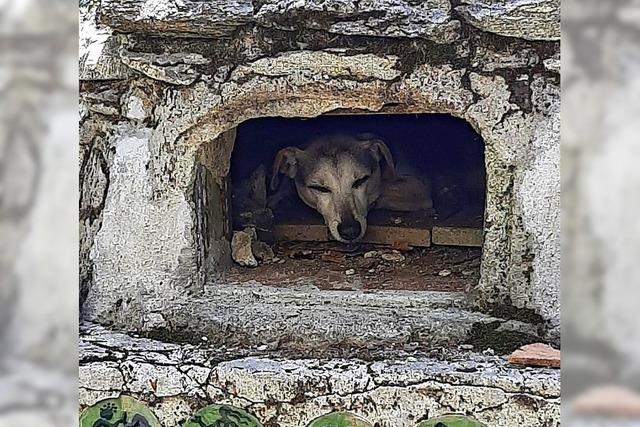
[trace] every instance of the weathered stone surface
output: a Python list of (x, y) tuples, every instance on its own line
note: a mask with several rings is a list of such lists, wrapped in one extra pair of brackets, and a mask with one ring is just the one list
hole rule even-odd
[(169, 54), (166, 53), (160, 54), (124, 52), (121, 54), (122, 62), (132, 69), (140, 72), (156, 80), (178, 85), (190, 85), (201, 75), (192, 69), (192, 65), (200, 65), (207, 64), (211, 61), (198, 54), (191, 53)]
[[(470, 353), (450, 353), (440, 360), (417, 355), (413, 357), (390, 357), (385, 361), (370, 362), (354, 359), (306, 359), (292, 360), (276, 356), (234, 358), (205, 365), (199, 362), (195, 365), (203, 372), (210, 374), (206, 383), (196, 388), (189, 382), (177, 383), (170, 389), (165, 389), (158, 395), (151, 385), (165, 377), (167, 366), (136, 362), (142, 353), (182, 354), (177, 369), (181, 372), (187, 363), (184, 358), (193, 351), (193, 346), (169, 344), (164, 348), (161, 342), (133, 338), (118, 334), (114, 340), (110, 340), (111, 332), (94, 327), (80, 340), (98, 341), (113, 351), (128, 348), (127, 359), (117, 363), (125, 369), (138, 373), (136, 378), (125, 376), (124, 387), (131, 395), (154, 399), (154, 411), (164, 426), (180, 425), (206, 402), (244, 407), (263, 423), (289, 427), (305, 425), (320, 416), (335, 411), (348, 411), (383, 427), (407, 427), (415, 425), (415, 420), (427, 413), (434, 416), (453, 412), (474, 413), (478, 420), (492, 426), (510, 426), (513, 419), (518, 419), (522, 426), (559, 425), (560, 372), (552, 369), (526, 369), (510, 366), (504, 358)], [(112, 389), (100, 376), (89, 375), (82, 379), (82, 408), (96, 402), (84, 390)], [(200, 349), (206, 361), (226, 359), (215, 347)], [(197, 397), (206, 389), (206, 398)], [(141, 388), (135, 384), (150, 384)]]
[[(213, 283), (206, 287), (203, 296), (174, 302), (165, 312), (181, 331), (189, 330), (192, 336), (206, 336), (209, 342), (221, 345), (240, 347), (258, 347), (263, 345), (310, 356), (326, 353), (366, 354), (384, 349), (398, 349), (412, 343), (421, 348), (457, 345), (472, 340), (477, 343), (477, 349), (493, 348), (500, 344), (500, 351), (510, 352), (522, 344), (515, 336), (527, 343), (541, 341), (530, 325), (514, 323), (504, 332), (497, 329), (508, 321), (474, 311), (466, 303), (464, 294), (419, 291), (371, 291), (367, 292), (319, 291), (314, 287), (301, 285), (295, 288), (276, 288), (255, 283), (226, 285), (222, 283)], [(479, 330), (487, 336), (478, 336)]]
[[(487, 259), (487, 251), (512, 252), (511, 266), (524, 265), (531, 256), (531, 245), (534, 245), (533, 275), (527, 289), (522, 288), (525, 272), (512, 270), (513, 275), (506, 277), (504, 267), (492, 262), (484, 268), (479, 287), (483, 301), (488, 302), (501, 292), (499, 288), (505, 284), (511, 302), (518, 307), (537, 306), (547, 320), (554, 336), (559, 338), (559, 285), (560, 234), (559, 217), (560, 210), (559, 143), (559, 89), (556, 84), (541, 77), (532, 84), (534, 113), (527, 114), (511, 101), (511, 94), (503, 77), (488, 77), (472, 73), (470, 77), (471, 87), (482, 98), (466, 111), (470, 121), (483, 128), (493, 129), (485, 135), (487, 164), (494, 164), (487, 168), (487, 187), (495, 189), (487, 192), (485, 220), (493, 225), (485, 229), (483, 261)], [(527, 232), (514, 237), (509, 248), (502, 246), (504, 242), (499, 236), (498, 229), (510, 222), (519, 221), (514, 215), (522, 219)], [(511, 185), (518, 202), (509, 212), (500, 205), (507, 201), (502, 198), (503, 190)], [(515, 181), (505, 180), (506, 176), (499, 173), (500, 168), (516, 168)]]
[(176, 3), (166, 0), (156, 0), (149, 2), (138, 0), (114, 1), (102, 1), (100, 19), (101, 23), (122, 32), (161, 33), (166, 36), (231, 37), (235, 29), (249, 24), (253, 24), (280, 29), (293, 30), (299, 27), (327, 31), (331, 33), (356, 36), (397, 37), (422, 38), (441, 43), (451, 43), (459, 37), (460, 23), (451, 17), (449, 0), (431, 0), (415, 3), (404, 0), (387, 0), (343, 1), (339, 0), (319, 1), (270, 0), (261, 2), (255, 11), (252, 2), (245, 0), (202, 2), (187, 0)]
[(177, 2), (166, 0), (154, 0), (150, 1), (138, 0), (103, 0), (101, 3), (100, 22), (122, 32), (169, 33), (185, 35), (194, 35), (214, 37), (229, 36), (237, 28), (250, 22), (253, 14), (253, 6), (250, 0), (219, 0), (203, 2), (194, 0), (181, 0)]
[(417, 3), (404, 0), (380, 0), (346, 1), (340, 0), (320, 1), (272, 0), (263, 3), (256, 13), (256, 21), (260, 24), (272, 27), (293, 29), (299, 26), (340, 34), (351, 35), (424, 38), (441, 43), (450, 43), (457, 39), (460, 26), (459, 22), (451, 19), (449, 0), (429, 0)]
[(529, 40), (560, 40), (560, 0), (464, 0), (464, 5), (455, 8), (466, 21), (482, 30), (505, 36), (522, 38)]
[[(124, 378), (123, 374), (120, 370), (118, 364), (114, 362), (97, 362), (95, 363), (91, 363), (81, 366), (79, 372), (79, 387), (82, 388), (109, 391), (116, 391), (121, 390), (124, 385)], [(90, 384), (85, 383), (91, 378)]]
[(101, 80), (124, 79), (133, 76), (135, 73), (122, 62), (118, 54), (118, 50), (123, 43), (124, 38), (122, 36), (114, 35), (111, 28), (101, 25), (96, 22), (96, 7), (81, 7), (80, 9), (79, 72), (79, 76), (80, 80)]
[(400, 76), (400, 71), (395, 68), (398, 58), (393, 56), (385, 57), (370, 54), (362, 55), (351, 53), (347, 55), (340, 52), (317, 52), (303, 51), (287, 53), (274, 58), (261, 59), (235, 70), (231, 77), (235, 81), (251, 75), (276, 76), (299, 74), (303, 76), (311, 76), (315, 74), (333, 78), (350, 78), (356, 80), (367, 79), (392, 80)]
[[(561, 255), (559, 249), (561, 245), (560, 238), (561, 193), (560, 182), (560, 87), (552, 81), (539, 77), (531, 83), (533, 111), (532, 137), (529, 155), (536, 159), (527, 164), (527, 169), (522, 180), (515, 189), (518, 195), (519, 203), (523, 210), (523, 225), (528, 234), (527, 248), (522, 248), (523, 263), (535, 253), (532, 263), (533, 270), (531, 279), (532, 285), (531, 301), (547, 321), (548, 334), (558, 344), (560, 335), (560, 263)], [(512, 300), (519, 299), (522, 306), (531, 306), (525, 299), (523, 289), (516, 287), (512, 291)]]
[(544, 59), (543, 62), (544, 66), (547, 70), (555, 73), (559, 73), (560, 72), (561, 64), (560, 55), (561, 54), (557, 53), (555, 55), (549, 58)]
[(473, 67), (477, 67), (483, 71), (488, 72), (493, 72), (497, 70), (506, 69), (530, 68), (538, 64), (540, 59), (534, 48), (525, 48), (515, 45), (507, 45), (503, 50), (497, 50), (492, 48), (481, 46), (476, 48), (471, 64)]
[[(172, 288), (171, 284), (182, 265), (194, 263), (195, 254), (190, 254), (183, 249), (193, 247), (193, 237), (189, 231), (192, 223), (188, 201), (176, 192), (176, 198), (158, 204), (153, 201), (153, 189), (150, 184), (154, 171), (148, 167), (153, 147), (150, 141), (152, 129), (123, 126), (119, 129), (109, 181), (111, 191), (107, 194), (102, 215), (102, 226), (96, 235), (91, 251), (91, 258), (94, 263), (94, 285), (89, 291), (85, 305), (86, 314), (100, 316), (117, 307), (132, 316), (126, 321), (142, 327), (144, 314), (154, 310), (154, 294), (166, 301), (179, 297), (184, 293), (177, 289), (168, 293), (165, 284)], [(147, 265), (163, 266), (163, 278), (148, 276)], [(120, 272), (127, 270), (131, 272), (126, 281), (119, 278)], [(114, 288), (106, 284), (117, 277)], [(177, 222), (166, 222), (173, 214)], [(129, 292), (133, 288), (137, 289), (135, 297)], [(158, 238), (148, 239), (154, 232)]]

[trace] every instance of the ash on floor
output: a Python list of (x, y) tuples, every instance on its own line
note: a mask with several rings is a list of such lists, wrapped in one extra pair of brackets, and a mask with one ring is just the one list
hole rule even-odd
[(232, 283), (254, 281), (271, 286), (314, 285), (321, 289), (366, 290), (397, 290), (464, 291), (478, 282), (480, 268), (481, 248), (433, 246), (428, 248), (417, 248), (401, 252), (384, 247), (365, 244), (347, 245), (331, 242), (323, 243), (301, 242), (280, 242), (271, 246), (275, 257), (252, 268), (234, 265), (227, 274), (226, 279)]

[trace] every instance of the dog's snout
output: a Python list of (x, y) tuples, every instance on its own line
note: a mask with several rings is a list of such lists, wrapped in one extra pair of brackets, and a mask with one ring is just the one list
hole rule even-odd
[(362, 229), (360, 223), (354, 219), (350, 219), (340, 223), (337, 228), (339, 235), (344, 239), (349, 241), (357, 239), (360, 235)]

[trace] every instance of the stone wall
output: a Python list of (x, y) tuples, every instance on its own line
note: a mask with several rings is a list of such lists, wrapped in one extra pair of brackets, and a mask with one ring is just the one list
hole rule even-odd
[(203, 341), (196, 345), (168, 343), (113, 333), (93, 325), (85, 325), (82, 329), (80, 345), (80, 405), (82, 409), (108, 398), (132, 396), (146, 402), (163, 427), (182, 426), (198, 410), (210, 404), (224, 404), (242, 408), (252, 414), (266, 427), (304, 427), (317, 417), (336, 411), (348, 411), (378, 427), (414, 427), (428, 419), (451, 413), (470, 414), (487, 426), (555, 427), (560, 425), (560, 370), (536, 369), (511, 366), (501, 357), (486, 354), (451, 352), (434, 358), (418, 354), (406, 353), (382, 360), (336, 359), (307, 359), (289, 360), (262, 348), (240, 349), (215, 347)]
[(224, 255), (224, 230), (210, 233), (203, 242), (197, 203), (197, 178), (205, 168), (212, 189), (224, 185), (232, 142), (217, 138), (246, 120), (265, 116), (310, 117), (337, 110), (371, 112), (446, 113), (468, 120), (486, 141), (487, 200), (481, 280), (473, 293), (477, 307), (493, 312), (509, 312), (511, 307), (532, 309), (546, 320), (548, 335), (557, 338), (559, 329), (559, 34), (558, 3), (549, 0), (526, 4), (508, 1), (490, 5), (474, 1), (452, 6), (447, 0), (434, 0), (417, 5), (399, 0), (344, 2), (242, 1), (191, 2), (156, 2), (104, 0), (83, 9), (81, 51), (81, 207), (83, 315), (89, 319), (127, 329), (176, 331), (170, 308), (180, 306), (201, 292)]

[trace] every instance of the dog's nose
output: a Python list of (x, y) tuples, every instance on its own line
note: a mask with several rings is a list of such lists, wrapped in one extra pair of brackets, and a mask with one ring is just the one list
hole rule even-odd
[(343, 239), (351, 241), (357, 239), (360, 235), (361, 231), (361, 227), (358, 221), (352, 220), (354, 221), (346, 221), (339, 224), (337, 228), (339, 234)]

